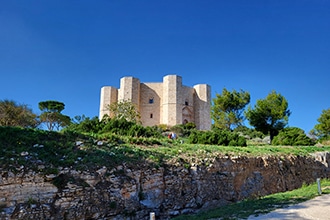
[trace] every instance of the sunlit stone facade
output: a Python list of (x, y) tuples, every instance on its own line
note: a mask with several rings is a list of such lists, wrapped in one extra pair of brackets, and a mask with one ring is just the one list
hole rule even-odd
[(163, 82), (155, 83), (141, 83), (139, 79), (132, 77), (123, 77), (120, 81), (120, 89), (110, 86), (106, 86), (101, 89), (99, 118), (102, 119), (104, 115), (110, 114), (107, 106), (112, 103), (124, 100), (128, 100), (135, 104), (141, 116), (141, 121), (144, 126), (150, 126), (164, 124), (170, 126), (191, 122), (195, 123), (198, 130), (209, 130), (211, 126), (210, 108), (211, 104), (211, 89), (209, 85), (205, 84), (200, 84), (190, 87), (182, 85), (182, 77), (175, 75), (168, 75), (163, 78)]

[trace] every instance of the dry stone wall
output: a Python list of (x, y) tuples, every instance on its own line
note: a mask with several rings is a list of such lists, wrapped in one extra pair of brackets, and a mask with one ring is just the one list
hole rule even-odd
[(207, 165), (201, 166), (192, 164), (189, 168), (183, 164), (166, 164), (160, 168), (152, 168), (148, 167), (137, 169), (123, 165), (110, 169), (103, 167), (95, 171), (78, 171), (62, 167), (57, 175), (48, 175), (44, 176), (36, 172), (21, 170), (15, 173), (9, 170), (0, 170), (0, 219), (140, 219), (149, 219), (149, 212), (155, 212), (157, 219), (168, 219), (179, 214), (192, 213), (238, 201), (246, 198), (257, 197), (273, 193), (290, 190), (300, 187), (304, 183), (312, 183), (318, 178), (330, 178), (329, 162), (330, 164), (330, 153), (318, 153), (308, 157), (297, 156), (275, 157), (259, 157), (255, 158), (241, 157), (233, 157), (213, 158)]

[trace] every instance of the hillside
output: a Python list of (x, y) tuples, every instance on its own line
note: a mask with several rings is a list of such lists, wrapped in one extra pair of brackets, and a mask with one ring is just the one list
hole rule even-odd
[[(137, 166), (140, 164), (149, 164), (150, 166), (159, 167), (166, 161), (186, 163), (187, 167), (191, 163), (203, 165), (208, 164), (210, 158), (226, 156), (245, 156), (249, 157), (266, 156), (296, 155), (305, 156), (311, 153), (321, 151), (330, 151), (330, 147), (300, 146), (256, 146), (238, 147), (192, 144), (183, 143), (179, 140), (171, 140), (165, 137), (158, 138), (136, 138), (114, 135), (110, 133), (101, 135), (91, 134), (84, 134), (72, 132), (61, 132), (47, 131), (35, 129), (24, 129), (16, 127), (0, 127), (0, 163), (2, 169), (30, 169), (45, 173), (56, 172), (57, 167), (70, 167), (80, 170), (94, 170), (104, 166), (112, 168), (122, 163)], [(37, 164), (43, 164), (46, 168), (43, 170), (38, 169)]]
[(167, 219), (171, 217), (216, 207), (246, 199), (299, 188), (305, 183), (314, 182), (317, 177), (330, 177), (330, 172), (328, 166), (330, 162), (328, 153), (315, 153), (330, 151), (330, 147), (293, 147), (255, 146), (239, 147), (191, 144), (182, 143), (183, 139), (171, 140), (166, 137), (152, 138), (136, 138), (109, 133), (101, 134), (85, 134), (74, 132), (56, 132), (10, 127), (0, 127), (0, 197), (5, 199), (0, 201), (0, 218), (19, 219), (48, 219), (52, 217), (60, 219), (121, 219), (129, 217), (133, 219), (147, 219), (151, 211), (156, 213), (157, 219)]

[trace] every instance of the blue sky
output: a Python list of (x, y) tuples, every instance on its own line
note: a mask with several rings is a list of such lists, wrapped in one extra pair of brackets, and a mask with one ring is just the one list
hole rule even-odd
[(216, 93), (221, 93), (223, 88), (248, 91), (252, 97), (250, 103), (253, 107), (258, 99), (263, 99), (273, 90), (283, 95), (288, 101), (292, 113), (289, 119), (289, 126), (299, 127), (308, 132), (314, 127), (322, 110), (330, 108), (330, 19), (330, 0), (232, 0), (228, 1), (222, 0), (96, 0), (56, 0), (51, 1), (37, 0), (0, 0), (0, 100), (9, 99), (30, 106), (35, 113), (39, 113), (38, 102), (48, 100), (57, 100), (65, 103), (66, 107), (63, 113), (72, 117), (83, 114), (89, 117), (98, 116), (100, 89), (106, 85), (119, 86), (120, 77), (133, 76), (139, 78), (141, 82), (161, 82), (164, 75), (175, 74), (182, 76), (184, 85), (191, 86), (202, 83), (210, 84), (213, 98)]

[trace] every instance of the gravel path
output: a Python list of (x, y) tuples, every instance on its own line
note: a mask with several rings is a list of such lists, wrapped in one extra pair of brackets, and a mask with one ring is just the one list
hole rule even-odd
[(256, 216), (250, 216), (247, 220), (280, 220), (290, 220), (294, 219), (305, 220), (330, 220), (330, 193), (325, 195), (319, 196), (311, 200), (305, 202), (290, 206), (286, 208), (278, 209), (270, 213), (264, 215)]

